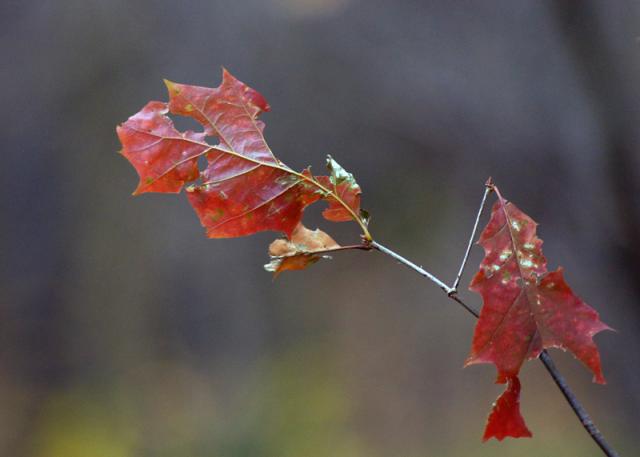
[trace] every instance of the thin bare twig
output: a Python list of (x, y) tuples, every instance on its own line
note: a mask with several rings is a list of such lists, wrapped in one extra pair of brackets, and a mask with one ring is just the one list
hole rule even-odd
[(393, 258), (402, 264), (412, 269), (434, 283), (446, 293), (449, 294), (454, 290), (451, 288), (435, 276), (426, 270), (380, 244), (375, 241), (370, 242), (371, 247)]
[(551, 357), (546, 350), (543, 350), (539, 357), (542, 362), (578, 418), (591, 437), (601, 449), (607, 457), (619, 457), (619, 455), (606, 440), (602, 434), (594, 423), (585, 409), (579, 401), (568, 385), (565, 379), (556, 367)]
[(490, 177), (485, 184), (485, 188), (479, 209), (478, 210), (474, 224), (461, 265), (454, 282), (451, 288), (454, 293), (457, 292), (458, 286), (460, 282), (465, 267), (473, 244), (481, 216), (483, 212), (486, 202), (488, 194), (493, 190), (493, 184)]

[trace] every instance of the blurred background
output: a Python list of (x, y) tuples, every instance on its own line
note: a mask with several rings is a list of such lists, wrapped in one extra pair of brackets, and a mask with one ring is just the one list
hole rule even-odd
[[(285, 273), (276, 281), (262, 269), (273, 233), (233, 240), (208, 240), (183, 195), (130, 196), (138, 180), (133, 168), (119, 155), (115, 127), (152, 99), (167, 100), (162, 78), (198, 85), (218, 86), (222, 67), (263, 93), (273, 108), (265, 117), (267, 138), (278, 157), (297, 170), (311, 164), (320, 174), (327, 152), (355, 175), (364, 191), (362, 205), (372, 213), (371, 231), (377, 239), (449, 282), (455, 277), (487, 177), (492, 176), (505, 195), (538, 221), (550, 267), (565, 266), (568, 283), (616, 330), (597, 335), (608, 385), (600, 387), (571, 355), (552, 350), (554, 359), (607, 438), (624, 457), (640, 453), (640, 159), (640, 5), (635, 1), (506, 1), (480, 2), (325, 0), (171, 1), (4, 0), (0, 8), (2, 115), (0, 342), (0, 455), (9, 457), (250, 456), (282, 457), (433, 456), (600, 456), (540, 363), (528, 363), (523, 370), (522, 412), (535, 437), (480, 444), (486, 414), (502, 387), (493, 384), (495, 369), (487, 364), (463, 369), (475, 321), (430, 282), (374, 252), (347, 252), (302, 272)], [(306, 225), (327, 229), (343, 244), (358, 241), (357, 225), (323, 223), (319, 205), (307, 211)], [(483, 254), (474, 248), (461, 295), (476, 308), (481, 299), (465, 289)]]

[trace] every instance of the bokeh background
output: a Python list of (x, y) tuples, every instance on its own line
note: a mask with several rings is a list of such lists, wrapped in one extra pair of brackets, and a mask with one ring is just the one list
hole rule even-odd
[[(552, 350), (553, 357), (610, 442), (625, 456), (639, 455), (640, 386), (640, 6), (637, 1), (502, 1), (480, 2), (327, 0), (171, 1), (4, 0), (0, 6), (2, 182), (2, 278), (0, 289), (0, 455), (9, 457), (252, 456), (278, 457), (435, 456), (581, 456), (600, 455), (540, 363), (524, 367), (522, 411), (535, 437), (480, 444), (485, 418), (501, 387), (493, 384), (495, 369), (487, 365), (463, 368), (475, 321), (431, 284), (378, 253), (350, 252), (274, 281), (262, 268), (273, 232), (234, 240), (208, 240), (183, 196), (149, 195), (131, 198), (138, 177), (121, 155), (114, 128), (152, 99), (166, 100), (162, 78), (200, 85), (218, 85), (221, 65), (264, 94), (274, 108), (265, 117), (267, 139), (282, 160), (298, 169), (310, 164), (320, 173), (328, 152), (358, 177), (376, 238), (450, 282), (456, 273), (487, 177), (492, 176), (507, 196), (538, 221), (550, 267), (564, 265), (570, 285), (617, 331), (598, 335), (608, 386), (592, 385), (590, 375), (568, 354)], [(335, 224), (329, 229), (341, 243), (358, 241), (356, 224)], [(482, 256), (475, 248), (464, 281), (466, 285)], [(306, 219), (309, 226), (329, 227), (312, 208)], [(481, 300), (464, 288), (463, 297), (478, 308)]]

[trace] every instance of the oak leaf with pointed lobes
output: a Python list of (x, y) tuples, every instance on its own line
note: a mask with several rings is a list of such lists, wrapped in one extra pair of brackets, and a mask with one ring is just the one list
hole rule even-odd
[(274, 277), (277, 277), (281, 272), (289, 270), (301, 270), (323, 258), (326, 258), (331, 251), (339, 250), (341, 246), (327, 234), (319, 229), (313, 230), (308, 229), (301, 224), (299, 224), (292, 234), (290, 240), (280, 239), (273, 241), (269, 247), (269, 254), (271, 258), (271, 263), (264, 265), (266, 270), (274, 273)]
[[(360, 190), (352, 176), (340, 168), (329, 177), (314, 177), (308, 169), (297, 173), (275, 157), (264, 138), (264, 123), (257, 118), (270, 108), (263, 96), (223, 70), (222, 83), (216, 89), (182, 84), (165, 81), (169, 94), (169, 103), (151, 102), (116, 129), (123, 147), (122, 153), (134, 166), (141, 180), (134, 194), (149, 192), (177, 193), (188, 183), (197, 181), (186, 188), (188, 198), (210, 238), (238, 237), (269, 230), (283, 232), (289, 238), (301, 221), (304, 209), (313, 202), (323, 199), (329, 203), (326, 218), (333, 221), (353, 220), (359, 224), (366, 239), (371, 240), (364, 218), (360, 215)], [(203, 132), (178, 132), (167, 113), (193, 118), (203, 126)], [(197, 160), (205, 156), (207, 164), (204, 170), (199, 169)], [(218, 138), (218, 144), (209, 144), (204, 140), (208, 137)]]
[[(465, 364), (494, 363), (498, 371), (497, 382), (504, 383), (517, 377), (522, 365), (526, 360), (537, 358), (544, 349), (553, 347), (569, 351), (594, 373), (594, 382), (604, 383), (599, 354), (592, 337), (597, 333), (610, 328), (599, 319), (598, 313), (575, 295), (564, 280), (562, 268), (548, 272), (545, 258), (541, 250), (542, 241), (536, 235), (536, 222), (511, 203), (504, 199), (497, 188), (493, 186), (498, 198), (493, 208), (490, 220), (481, 234), (478, 242), (486, 252), (479, 270), (471, 281), (470, 289), (482, 295), (483, 306), (475, 329), (471, 352)], [(494, 436), (512, 436), (509, 429), (501, 429), (493, 420), (491, 415), (486, 429), (497, 430)], [(510, 405), (515, 409), (519, 403), (511, 401)], [(511, 410), (510, 415), (519, 416), (519, 412)], [(515, 391), (508, 395), (513, 398)]]

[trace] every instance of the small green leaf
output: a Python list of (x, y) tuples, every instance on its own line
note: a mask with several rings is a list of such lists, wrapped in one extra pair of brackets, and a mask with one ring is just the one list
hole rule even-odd
[(343, 183), (348, 183), (352, 187), (358, 186), (353, 175), (348, 172), (329, 155), (327, 155), (327, 169), (331, 172), (330, 178), (333, 185), (337, 186)]

